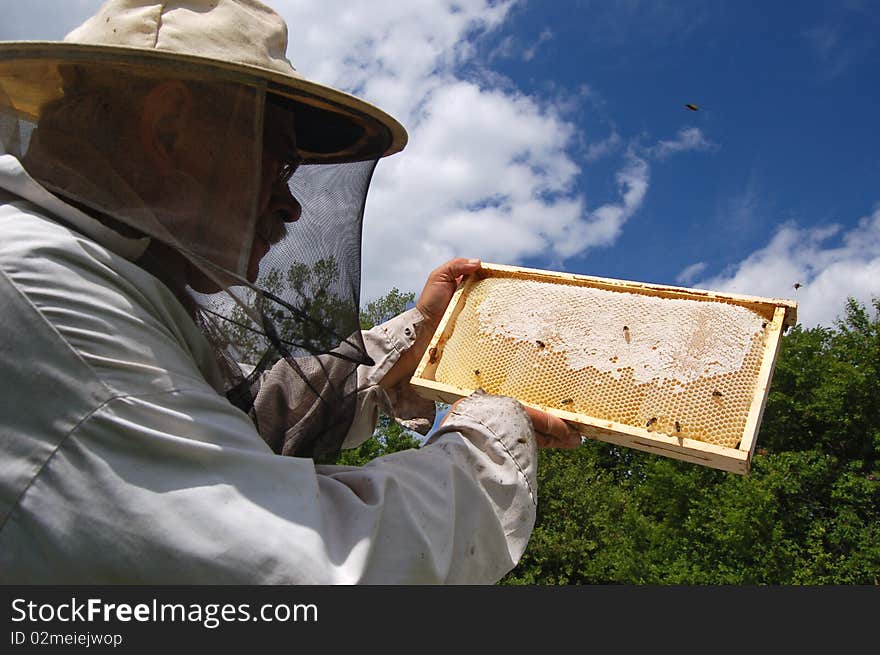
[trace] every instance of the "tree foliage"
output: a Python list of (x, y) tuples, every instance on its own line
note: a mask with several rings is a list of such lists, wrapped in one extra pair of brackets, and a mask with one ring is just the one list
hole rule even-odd
[(874, 316), (852, 298), (834, 327), (794, 328), (783, 337), (750, 475), (741, 476), (594, 441), (575, 451), (541, 451), (538, 470), (539, 488), (538, 518), (530, 543), (518, 566), (502, 580), (502, 584), (744, 584), (773, 585), (880, 584), (880, 326), (880, 301), (873, 301)]
[(403, 450), (418, 448), (421, 444), (420, 440), (390, 417), (381, 415), (373, 435), (359, 447), (341, 452), (335, 463), (343, 465), (361, 466), (378, 457)]
[(229, 319), (218, 326), (235, 350), (238, 361), (253, 364), (259, 361), (269, 345), (261, 333), (265, 328), (254, 323), (250, 316), (264, 315), (281, 340), (293, 350), (299, 349), (308, 352), (325, 352), (333, 349), (358, 326), (358, 309), (356, 303), (336, 292), (339, 265), (332, 256), (315, 261), (312, 265), (297, 263), (284, 269), (270, 268), (260, 281), (263, 291), (283, 298), (294, 307), (295, 311), (275, 302), (267, 295), (245, 291), (243, 299), (251, 305), (249, 313), (237, 305), (232, 308)]
[(415, 302), (415, 292), (402, 292), (395, 286), (385, 295), (368, 303), (360, 312), (361, 329), (367, 330), (403, 312)]

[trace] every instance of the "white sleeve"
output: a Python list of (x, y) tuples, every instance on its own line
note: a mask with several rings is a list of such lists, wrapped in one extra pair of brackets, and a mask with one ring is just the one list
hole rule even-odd
[[(363, 560), (368, 564), (361, 580), (368, 583), (415, 583), (494, 584), (515, 566), (525, 549), (535, 521), (537, 497), (536, 480), (536, 445), (530, 421), (518, 401), (479, 391), (460, 402), (422, 448), (388, 455), (359, 468), (318, 467), (318, 473), (344, 485), (343, 498), (352, 490), (361, 502), (371, 507), (368, 516), (383, 515), (381, 523), (369, 523), (372, 540)], [(339, 494), (340, 487), (326, 487)]]
[(424, 435), (428, 433), (434, 422), (436, 409), (434, 402), (417, 395), (408, 380), (403, 380), (388, 392), (378, 385), (406, 350), (412, 347), (419, 333), (424, 327), (424, 319), (418, 308), (413, 308), (363, 333), (363, 337), (367, 352), (374, 361), (374, 366), (358, 366), (358, 390), (357, 409), (354, 421), (343, 444), (343, 448), (352, 448), (358, 446), (371, 436), (381, 412), (393, 417), (403, 426)]
[[(374, 431), (380, 411), (393, 417), (405, 427), (426, 435), (435, 421), (435, 402), (420, 397), (406, 379), (402, 381), (388, 392), (378, 384), (404, 353), (413, 346), (421, 330), (425, 329), (423, 316), (418, 309), (413, 308), (362, 334), (367, 354), (375, 361), (372, 366), (358, 366), (354, 417), (342, 444), (342, 448), (354, 448), (368, 439)], [(308, 405), (313, 397), (301, 373), (296, 371), (283, 359), (261, 375), (261, 382), (252, 413), (263, 437), (277, 452), (281, 452), (289, 436), (288, 431), (295, 425), (294, 421), (307, 413)], [(315, 370), (323, 372), (339, 363), (331, 355), (321, 355), (327, 365)], [(313, 380), (313, 384), (321, 385), (323, 380)]]

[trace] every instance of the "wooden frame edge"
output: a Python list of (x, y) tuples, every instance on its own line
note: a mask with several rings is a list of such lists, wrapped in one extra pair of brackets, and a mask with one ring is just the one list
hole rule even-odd
[(742, 451), (747, 452), (750, 459), (755, 447), (758, 433), (769, 394), (769, 389), (780, 348), (785, 308), (777, 307), (773, 320), (768, 326), (768, 337), (757, 380), (755, 393), (753, 394), (754, 400), (748, 412), (746, 424), (743, 433), (743, 439), (739, 447)]
[(463, 281), (452, 297), (434, 333), (428, 346), (425, 350), (410, 381), (423, 378), (427, 369), (439, 360), (447, 325), (460, 313), (462, 306), (462, 299), (467, 297), (467, 293), (479, 279), (477, 275), (470, 275)]

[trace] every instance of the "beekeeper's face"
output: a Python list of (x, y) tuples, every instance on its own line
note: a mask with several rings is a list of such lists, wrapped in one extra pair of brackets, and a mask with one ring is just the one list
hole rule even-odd
[[(171, 233), (187, 250), (201, 254), (221, 268), (242, 275), (252, 282), (257, 278), (261, 261), (286, 232), (286, 224), (298, 220), (303, 210), (286, 183), (299, 164), (292, 114), (270, 103), (266, 103), (261, 138), (255, 138), (262, 95), (249, 88), (201, 92), (182, 82), (169, 82), (157, 86), (148, 96), (141, 121), (142, 139), (160, 178), (171, 182), (157, 185), (160, 190), (155, 202), (170, 219), (164, 222)], [(212, 293), (217, 287), (197, 271), (191, 271), (187, 282), (199, 291)]]

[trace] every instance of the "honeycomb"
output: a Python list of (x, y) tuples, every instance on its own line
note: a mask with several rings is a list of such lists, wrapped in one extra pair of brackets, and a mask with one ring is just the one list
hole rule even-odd
[(467, 390), (478, 388), (533, 404), (645, 429), (653, 432), (734, 448), (739, 447), (754, 398), (771, 316), (726, 300), (671, 296), (643, 291), (620, 291), (578, 284), (505, 277), (486, 277), (469, 288), (453, 325), (447, 326), (447, 337), (433, 379)]

